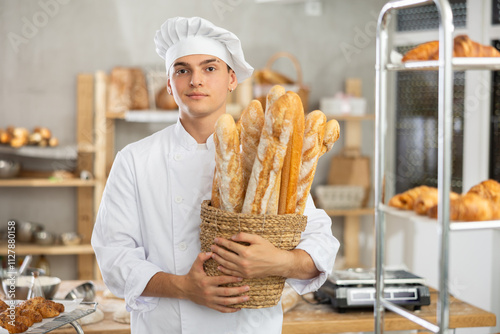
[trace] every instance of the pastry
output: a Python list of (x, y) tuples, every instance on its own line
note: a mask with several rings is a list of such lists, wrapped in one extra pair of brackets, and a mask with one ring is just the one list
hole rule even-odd
[(489, 179), (478, 184), (472, 187), (467, 193), (475, 193), (482, 197), (486, 199), (490, 199), (498, 205), (500, 205), (500, 183), (492, 179)]
[[(427, 191), (422, 192), (416, 199), (413, 206), (413, 210), (420, 215), (427, 215), (429, 209), (433, 207), (438, 204), (439, 195), (438, 194), (438, 189), (433, 187), (429, 187)], [(450, 199), (455, 199), (460, 195), (454, 192), (450, 192)]]
[(407, 52), (402, 58), (402, 62), (418, 60), (429, 60), (438, 52), (439, 46), (439, 41), (432, 41), (421, 44)]
[(414, 188), (413, 188), (401, 193), (394, 196), (390, 199), (388, 205), (397, 208), (405, 210), (413, 210), (415, 202), (420, 195), (425, 192), (432, 191), (431, 187), (425, 186), (419, 186)]
[[(459, 35), (454, 38), (453, 53), (453, 57), (500, 57), (500, 52), (495, 48), (491, 46), (481, 44), (472, 40), (466, 35)], [(415, 60), (435, 60), (439, 59), (439, 41), (432, 41), (430, 42), (424, 43), (407, 52), (402, 59), (403, 62)]]
[[(498, 214), (498, 206), (492, 201), (484, 198), (474, 193), (466, 193), (453, 200), (450, 200), (450, 220), (455, 221), (480, 221), (496, 219), (500, 218), (495, 216)], [(428, 214), (430, 218), (437, 218), (438, 206), (436, 205), (430, 209)]]

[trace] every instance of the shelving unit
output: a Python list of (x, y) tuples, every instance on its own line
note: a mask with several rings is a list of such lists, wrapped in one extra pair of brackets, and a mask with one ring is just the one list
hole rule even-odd
[[(369, 216), (374, 214), (374, 208), (365, 207), (363, 208), (339, 210), (324, 210), (331, 217), (344, 217), (344, 231), (343, 240), (345, 267), (350, 268), (360, 267), (360, 253), (359, 246), (360, 220), (362, 216)], [(360, 155), (360, 151), (362, 136), (362, 121), (372, 121), (376, 118), (374, 114), (359, 115), (361, 116), (343, 115), (328, 116), (327, 119), (334, 119), (345, 124), (341, 131), (345, 138), (344, 145), (345, 149), (352, 154)]]
[[(465, 230), (489, 228), (496, 228), (500, 225), (500, 221), (456, 223), (450, 222), (449, 205), (449, 197), (451, 181), (452, 108), (453, 104), (453, 71), (476, 70), (491, 70), (500, 69), (500, 60), (496, 58), (453, 58), (453, 16), (449, 2), (445, 0), (393, 0), (386, 4), (382, 9), (378, 19), (377, 40), (376, 85), (376, 124), (375, 177), (375, 212), (376, 234), (376, 299), (374, 311), (376, 333), (384, 333), (384, 311), (388, 309), (412, 321), (434, 333), (449, 333), (450, 317), (450, 308), (448, 280), (449, 264), (449, 233), (453, 230)], [(388, 71), (402, 71), (405, 70), (439, 70), (438, 133), (439, 140), (438, 157), (438, 172), (439, 204), (438, 217), (436, 226), (439, 237), (439, 299), (436, 314), (437, 324), (416, 316), (405, 309), (383, 299), (384, 283), (385, 231), (385, 214), (395, 214), (384, 205), (385, 173), (385, 143), (387, 128), (387, 91)], [(389, 29), (392, 12), (400, 9), (425, 5), (434, 3), (437, 7), (441, 18), (439, 29), (439, 61), (425, 61), (400, 64), (390, 64), (389, 59)]]
[[(99, 165), (105, 152), (98, 149), (97, 144), (101, 142), (105, 132), (98, 129), (99, 119), (98, 109), (94, 114), (94, 106), (89, 97), (93, 100), (94, 92), (94, 75), (79, 75), (77, 79), (77, 144), (65, 147), (49, 148), (24, 147), (17, 149), (2, 146), (0, 153), (34, 158), (53, 159), (65, 159), (76, 160), (77, 166), (74, 178), (45, 177), (42, 172), (39, 176), (22, 177), (0, 180), (0, 188), (26, 188), (39, 187), (46, 188), (53, 187), (58, 188), (67, 187), (76, 188), (77, 204), (77, 231), (82, 237), (82, 244), (72, 246), (68, 245), (42, 246), (31, 244), (16, 243), (16, 255), (78, 255), (78, 278), (84, 280), (97, 278), (98, 271), (93, 250), (90, 241), (96, 212), (104, 186), (105, 180), (99, 173)], [(84, 170), (93, 173), (93, 179), (86, 180), (76, 177)], [(0, 245), (0, 254), (6, 255), (8, 248)]]

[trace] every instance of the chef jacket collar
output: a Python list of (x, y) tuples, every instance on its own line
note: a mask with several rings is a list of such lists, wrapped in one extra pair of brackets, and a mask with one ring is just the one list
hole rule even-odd
[[(178, 138), (180, 145), (189, 151), (196, 150), (198, 149), (198, 144), (196, 140), (186, 131), (182, 124), (180, 120), (178, 117), (175, 129), (176, 138)], [(206, 142), (208, 150), (210, 150), (214, 148), (213, 134), (207, 138), (207, 142)]]

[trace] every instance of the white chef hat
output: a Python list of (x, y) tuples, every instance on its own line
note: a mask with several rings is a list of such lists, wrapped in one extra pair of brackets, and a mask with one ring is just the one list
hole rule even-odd
[(241, 82), (252, 75), (253, 69), (245, 60), (240, 41), (236, 35), (225, 29), (216, 26), (210, 22), (202, 18), (198, 17), (184, 18), (186, 17), (175, 17), (164, 22), (161, 27), (156, 33), (155, 37), (156, 51), (165, 61), (167, 73), (175, 60), (186, 55), (201, 54), (205, 54), (215, 56), (222, 60), (233, 69), (239, 82)]

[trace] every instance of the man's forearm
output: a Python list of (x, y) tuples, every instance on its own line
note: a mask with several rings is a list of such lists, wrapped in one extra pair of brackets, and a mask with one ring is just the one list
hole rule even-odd
[(295, 249), (287, 252), (288, 259), (284, 261), (283, 266), (279, 269), (283, 272), (280, 275), (287, 278), (304, 279), (310, 279), (318, 276), (320, 273), (316, 267), (310, 255), (306, 251), (299, 249)]
[(146, 286), (141, 296), (150, 297), (155, 297), (174, 298), (181, 299), (185, 298), (185, 297), (182, 291), (182, 285), (184, 277), (163, 272), (158, 272), (152, 277)]

